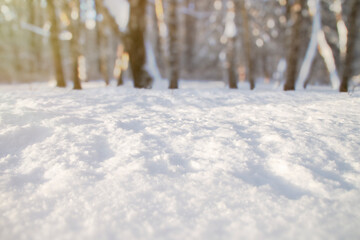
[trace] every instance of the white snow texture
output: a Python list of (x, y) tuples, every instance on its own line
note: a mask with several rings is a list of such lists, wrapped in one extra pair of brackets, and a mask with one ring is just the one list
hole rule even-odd
[(360, 239), (360, 133), (360, 95), (357, 91), (351, 96), (328, 90), (311, 89), (306, 91), (284, 92), (277, 90), (229, 90), (225, 88), (165, 90), (138, 90), (127, 87), (90, 87), (84, 83), (85, 90), (56, 89), (40, 84), (16, 86), (0, 85), (0, 240), (39, 239), (95, 239), (344, 239)]

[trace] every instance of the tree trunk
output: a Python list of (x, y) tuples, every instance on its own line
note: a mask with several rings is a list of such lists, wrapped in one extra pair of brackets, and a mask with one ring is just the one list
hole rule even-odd
[(123, 76), (124, 74), (122, 69), (120, 73), (120, 74), (117, 79), (117, 86), (120, 86), (124, 84)]
[(302, 11), (304, 7), (306, 1), (300, 0), (296, 0), (294, 4), (292, 5), (291, 10), (291, 15), (290, 20), (293, 24), (292, 29), (290, 40), (290, 48), (287, 55), (287, 75), (286, 82), (284, 86), (285, 91), (291, 90), (295, 90), (295, 84), (297, 72), (297, 68), (300, 50), (301, 27), (303, 18), (302, 15)]
[[(97, 48), (98, 54), (98, 67), (99, 71), (104, 79), (106, 85), (109, 85), (109, 77), (108, 70), (107, 59), (106, 55), (104, 51), (107, 47), (107, 44), (106, 37), (103, 30), (104, 24), (103, 24), (105, 20), (101, 23), (98, 20), (96, 23), (96, 38), (97, 44), (98, 50)], [(99, 15), (101, 11), (100, 10), (99, 1), (95, 1), (95, 6), (97, 14), (98, 15)]]
[[(10, 38), (12, 42), (13, 62), (15, 73), (15, 79), (18, 80), (18, 74), (22, 72), (23, 69), (22, 62), (20, 55), (19, 44), (19, 24), (18, 22), (14, 22), (10, 24), (10, 28), (9, 37)], [(19, 21), (18, 19), (14, 21)]]
[(296, 81), (296, 88), (298, 89), (305, 88), (306, 84), (306, 80), (308, 79), (311, 69), (317, 53), (318, 45), (318, 35), (320, 30), (321, 32), (321, 17), (320, 0), (316, 0), (316, 2), (313, 7), (309, 7), (310, 13), (313, 13), (312, 20), (312, 30), (309, 44), (308, 45), (304, 60), (303, 61), (300, 70), (299, 75)]
[(156, 26), (155, 37), (155, 46), (156, 56), (157, 62), (160, 67), (161, 68), (165, 68), (166, 64), (166, 54), (167, 48), (166, 50), (167, 45), (166, 40), (166, 33), (167, 27), (165, 23), (164, 18), (163, 0), (155, 0), (155, 4), (153, 12), (153, 16), (154, 22)]
[(236, 54), (237, 28), (239, 28), (236, 24), (237, 18), (236, 20), (235, 7), (234, 5), (229, 5), (231, 6), (227, 6), (227, 12), (225, 18), (225, 25), (224, 34), (223, 36), (227, 38), (226, 51), (226, 63), (227, 73), (229, 88), (234, 89), (238, 88), (237, 87), (237, 83), (236, 62)]
[[(34, 71), (41, 72), (45, 71), (44, 70), (44, 56), (43, 51), (44, 53), (43, 47), (44, 49), (43, 39), (41, 36), (34, 34), (34, 40), (33, 45), (35, 58), (35, 62), (36, 62)], [(42, 10), (40, 5), (41, 5), (40, 1), (36, 0), (33, 0), (34, 2), (33, 8), (35, 8), (31, 11), (34, 11), (34, 25), (39, 26), (43, 26), (45, 19), (44, 11)]]
[(20, 31), (21, 27), (21, 17), (23, 14), (22, 10), (20, 6), (21, 4), (19, 0), (13, 2), (15, 8), (16, 14), (20, 17), (18, 17), (10, 22), (10, 31), (9, 36), (12, 43), (13, 60), (14, 70), (15, 70), (14, 75), (16, 81), (19, 81), (19, 78), (22, 78), (21, 73), (26, 69), (23, 65), (24, 63), (21, 56), (22, 54), (21, 45), (21, 41), (24, 37), (22, 31)]
[[(155, 27), (155, 42), (154, 40), (156, 59), (160, 67), (163, 67), (163, 62), (162, 45), (162, 39), (160, 34), (158, 16), (157, 18), (156, 10), (154, 10), (152, 11), (153, 15), (153, 19)], [(155, 7), (156, 9), (156, 6)]]
[(234, 37), (232, 37), (228, 39), (227, 50), (227, 62), (228, 78), (229, 88), (234, 89), (238, 88), (237, 87), (237, 82), (236, 65), (236, 61), (235, 55), (236, 57), (236, 51), (235, 44), (236, 38)]
[(134, 88), (150, 88), (152, 83), (152, 78), (149, 74), (145, 68), (146, 60), (145, 38), (146, 26), (146, 12), (147, 0), (133, 0), (129, 1), (130, 5), (130, 15), (128, 27), (128, 40), (126, 44), (126, 48), (129, 52), (130, 62), (134, 84)]
[(70, 47), (72, 63), (72, 71), (73, 85), (74, 83), (73, 89), (79, 90), (82, 89), (79, 74), (79, 66), (78, 61), (80, 54), (78, 40), (79, 42), (79, 28), (80, 8), (80, 4), (79, 0), (73, 0), (75, 6), (71, 6), (76, 8), (76, 11), (79, 11), (76, 19), (72, 18), (72, 10), (70, 6), (68, 5), (69, 3), (66, 4), (66, 9), (70, 16), (69, 15), (70, 22), (69, 26), (69, 30), (72, 34), (72, 38), (70, 41)]
[(64, 77), (62, 62), (61, 52), (60, 51), (61, 49), (61, 45), (58, 36), (59, 35), (59, 31), (57, 21), (55, 5), (53, 0), (47, 0), (47, 4), (48, 12), (51, 24), (50, 35), (50, 41), (53, 54), (53, 59), (55, 67), (55, 75), (57, 83), (57, 87), (66, 87), (66, 83)]
[(117, 54), (116, 67), (119, 72), (118, 76), (117, 77), (117, 86), (120, 86), (124, 84), (123, 76), (125, 71), (127, 67), (124, 66), (125, 62), (124, 61), (124, 48), (123, 44), (118, 44), (117, 50)]
[(242, 18), (242, 27), (243, 25), (242, 34), (242, 43), (245, 54), (247, 69), (247, 77), (249, 81), (250, 85), (250, 89), (252, 90), (255, 88), (254, 69), (254, 62), (252, 54), (251, 37), (249, 22), (248, 12), (245, 5), (245, 0), (238, 0), (235, 2), (237, 10), (238, 8)]
[(190, 73), (193, 71), (194, 66), (193, 62), (194, 50), (194, 46), (196, 39), (196, 23), (195, 18), (191, 15), (190, 11), (194, 11), (195, 9), (195, 1), (193, 0), (186, 0), (186, 5), (188, 13), (185, 17), (185, 24), (186, 28), (185, 35), (185, 67), (187, 72)]
[(360, 1), (358, 0), (353, 0), (351, 4), (351, 10), (350, 14), (348, 18), (348, 39), (345, 60), (343, 68), (343, 73), (340, 87), (339, 91), (342, 92), (347, 92), (348, 90), (348, 83), (351, 78), (353, 74), (353, 70), (352, 65), (354, 59), (354, 55), (356, 43), (357, 34), (358, 30), (356, 22), (357, 22), (357, 16), (359, 11), (360, 5)]
[[(37, 37), (34, 32), (31, 32), (30, 30), (29, 35), (30, 40), (29, 42), (30, 56), (31, 56), (29, 59), (29, 67), (30, 73), (36, 72), (35, 71), (35, 63), (36, 63), (35, 59), (36, 47), (37, 41)], [(35, 25), (35, 14), (36, 8), (35, 1), (33, 0), (28, 0), (27, 3), (29, 14), (28, 19), (28, 23), (32, 25)], [(40, 64), (38, 61), (37, 64)]]
[(263, 66), (262, 64), (264, 78), (267, 83), (270, 81), (270, 75), (271, 75), (270, 71), (272, 70), (269, 69), (268, 62), (268, 52), (266, 46), (264, 46), (262, 50), (262, 60)]
[(179, 69), (179, 59), (178, 32), (178, 28), (177, 7), (177, 1), (179, 0), (171, 0), (169, 6), (169, 49), (170, 53), (169, 58), (169, 71), (170, 69), (169, 78), (170, 82), (169, 84), (169, 88), (172, 89), (177, 89), (178, 87)]

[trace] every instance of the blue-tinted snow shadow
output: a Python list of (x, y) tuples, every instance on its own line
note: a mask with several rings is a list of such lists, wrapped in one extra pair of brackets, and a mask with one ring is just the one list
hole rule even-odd
[(145, 163), (144, 165), (147, 170), (148, 174), (155, 176), (156, 175), (165, 175), (169, 177), (177, 177), (185, 174), (190, 172), (194, 172), (194, 170), (190, 167), (188, 162), (184, 160), (184, 158), (180, 155), (175, 153), (171, 153), (171, 151), (168, 151), (169, 156), (168, 159), (161, 159), (156, 161), (151, 157), (147, 158)]
[[(175, 152), (169, 144), (158, 137), (148, 133), (144, 133), (143, 137), (143, 141), (148, 147), (142, 152), (140, 154), (145, 157), (146, 160), (144, 166), (147, 170), (149, 175), (165, 175), (169, 177), (175, 177), (180, 176), (189, 172), (194, 172), (188, 161), (186, 161), (183, 155)], [(155, 149), (161, 149), (161, 152), (154, 150)]]
[[(237, 124), (231, 123), (227, 123), (233, 125), (233, 128), (236, 132), (238, 136), (250, 146), (253, 150), (254, 154), (256, 154), (260, 159), (264, 159), (267, 155), (265, 152), (258, 147), (259, 146), (261, 145), (260, 141), (257, 139), (260, 139), (263, 135), (258, 132), (249, 130), (249, 128)], [(256, 123), (254, 122), (248, 121), (250, 122), (249, 125), (256, 125)]]
[(78, 143), (77, 146), (82, 150), (77, 157), (79, 158), (79, 160), (84, 162), (89, 165), (93, 168), (97, 168), (100, 167), (101, 163), (114, 156), (116, 156), (115, 155), (114, 151), (110, 148), (110, 144), (105, 136), (95, 135), (91, 136), (91, 137), (88, 142), (82, 143)]
[(20, 155), (23, 150), (27, 147), (40, 142), (44, 141), (47, 137), (51, 136), (52, 132), (49, 128), (35, 125), (25, 125), (27, 126), (18, 127), (6, 132), (0, 136), (0, 158), (4, 157), (9, 154), (12, 155)]
[[(257, 186), (269, 185), (274, 193), (282, 195), (290, 199), (294, 199), (295, 200), (300, 198), (304, 195), (311, 195), (310, 191), (301, 188), (290, 183), (281, 177), (275, 175), (269, 171), (266, 170), (263, 165), (257, 164), (254, 158), (254, 162), (247, 162), (248, 169), (247, 171), (239, 172), (233, 172), (232, 175), (253, 186)], [(355, 187), (353, 185), (345, 181), (341, 175), (344, 172), (351, 172), (356, 171), (348, 164), (338, 160), (343, 158), (336, 152), (330, 150), (326, 152), (326, 158), (335, 162), (339, 173), (332, 172), (324, 170), (317, 166), (313, 166), (313, 161), (309, 159), (300, 162), (301, 165), (313, 173), (314, 177), (323, 182), (330, 180), (337, 183), (338, 187), (349, 191)], [(251, 147), (256, 159), (265, 159), (269, 156), (264, 151), (259, 148), (260, 144), (259, 140), (261, 136), (258, 132), (252, 131), (240, 125), (233, 124), (234, 128), (239, 136)], [(289, 132), (279, 128), (275, 128), (277, 133), (281, 133), (281, 136), (294, 140), (292, 135)], [(303, 159), (303, 155), (299, 154), (296, 158)]]
[(81, 175), (91, 182), (101, 181), (105, 176), (105, 172), (97, 170), (102, 168), (104, 162), (111, 158), (115, 156), (115, 152), (111, 148), (106, 136), (98, 135), (91, 135), (91, 133), (85, 142), (83, 139), (79, 140), (79, 136), (75, 135), (66, 136), (73, 141), (76, 146), (76, 151), (75, 151), (69, 153), (68, 149), (61, 148), (57, 149), (58, 155), (65, 155), (71, 158), (65, 158), (63, 163), (64, 163), (66, 168), (72, 170), (78, 170)]
[(333, 171), (325, 170), (320, 166), (315, 165), (315, 166), (312, 165), (313, 163), (312, 159), (304, 158), (301, 155), (297, 156), (303, 160), (301, 164), (301, 165), (311, 171), (315, 178), (320, 181), (325, 182), (328, 180), (332, 181), (337, 183), (337, 188), (340, 188), (346, 190), (351, 190), (355, 188), (356, 187), (352, 184), (346, 181), (342, 176), (344, 173), (351, 172), (356, 172), (356, 170), (354, 170), (350, 164), (343, 162), (342, 162), (337, 159), (343, 159), (338, 154), (332, 151), (331, 151), (327, 153), (327, 160), (332, 160), (336, 163), (337, 169)]
[(127, 121), (118, 121), (117, 123), (117, 127), (125, 130), (137, 132), (142, 132), (145, 128), (142, 121), (140, 120), (131, 120)]
[[(165, 175), (169, 177), (174, 177), (179, 176), (188, 172), (194, 172), (188, 161), (186, 161), (183, 154), (177, 153), (170, 144), (164, 140), (168, 138), (162, 138), (162, 134), (167, 134), (164, 132), (159, 132), (159, 135), (152, 134), (147, 131), (147, 127), (141, 119), (134, 119), (126, 121), (117, 121), (117, 127), (129, 131), (136, 133), (141, 133), (141, 142), (145, 147), (136, 157), (145, 159), (144, 166), (147, 170), (148, 174), (153, 175)], [(168, 119), (168, 124), (172, 124), (172, 121), (166, 114), (149, 109), (156, 116), (161, 120)], [(171, 135), (175, 133), (180, 135), (183, 133), (180, 131), (176, 131), (178, 128), (174, 126), (174, 128), (169, 127), (167, 130), (171, 131)], [(152, 102), (158, 99), (151, 99)], [(186, 129), (183, 131), (187, 133)]]
[(77, 117), (72, 115), (68, 115), (70, 116), (62, 117), (56, 120), (57, 124), (68, 125), (72, 126), (89, 125), (94, 125), (102, 123), (102, 121), (97, 120), (87, 117), (89, 118), (81, 117)]
[[(351, 190), (356, 187), (351, 183), (347, 182), (343, 176), (347, 173), (351, 173), (358, 172), (350, 164), (343, 161), (344, 157), (339, 153), (332, 149), (326, 142), (320, 139), (316, 139), (317, 144), (321, 146), (319, 150), (317, 150), (322, 152), (321, 156), (317, 156), (321, 159), (320, 164), (315, 162), (312, 158), (310, 158), (301, 152), (294, 154), (297, 158), (301, 160), (297, 163), (306, 168), (311, 172), (317, 180), (322, 182), (328, 184), (328, 180), (336, 183), (335, 187), (340, 188), (346, 190)], [(336, 167), (334, 170), (325, 170), (323, 165), (330, 162), (335, 163)], [(313, 151), (317, 151), (314, 148)]]
[[(305, 195), (309, 195), (309, 192), (286, 181), (286, 180), (281, 177), (277, 176), (266, 170), (264, 166), (260, 164), (255, 160), (260, 160), (261, 162), (269, 156), (266, 153), (258, 147), (262, 144), (259, 140), (262, 136), (259, 132), (248, 130), (250, 129), (237, 124), (233, 124), (233, 128), (237, 133), (252, 149), (253, 154), (255, 159), (248, 159), (247, 164), (248, 169), (244, 171), (238, 171), (230, 172), (233, 176), (247, 183), (257, 187), (268, 185), (270, 186), (275, 195), (281, 195), (289, 199), (295, 200), (300, 198)], [(288, 134), (284, 132), (283, 134)]]
[(337, 183), (338, 183), (338, 188), (340, 188), (346, 190), (350, 190), (354, 189), (354, 185), (345, 181), (342, 177), (337, 174), (336, 173), (324, 170), (314, 167), (308, 166), (307, 168), (313, 172), (315, 176), (320, 176), (321, 178), (328, 179)]
[(42, 168), (36, 168), (27, 173), (21, 174), (17, 174), (10, 177), (9, 181), (9, 185), (18, 190), (20, 190), (24, 188), (24, 187), (28, 185), (32, 185), (34, 187), (44, 183), (47, 181), (44, 177), (44, 172), (46, 171)]
[(126, 129), (131, 130), (142, 133), (141, 139), (142, 143), (146, 148), (138, 154), (138, 157), (144, 157), (145, 159), (144, 167), (145, 167), (150, 175), (157, 175), (161, 174), (170, 177), (174, 177), (194, 171), (191, 167), (188, 161), (186, 161), (183, 155), (175, 152), (170, 144), (162, 139), (161, 136), (150, 134), (140, 122), (134, 122), (126, 126)]
[[(334, 161), (336, 165), (338, 170), (342, 173), (343, 172), (352, 172), (356, 170), (349, 164), (343, 161), (339, 161), (339, 159), (344, 159), (344, 157), (340, 156), (340, 154), (339, 153), (332, 150), (328, 150), (326, 154), (326, 156), (328, 160), (332, 160)], [(330, 148), (331, 147), (327, 148), (330, 149)]]
[(284, 179), (278, 176), (272, 174), (265, 169), (262, 165), (258, 165), (250, 163), (248, 163), (248, 170), (242, 172), (236, 171), (238, 172), (232, 172), (233, 176), (251, 185), (258, 187), (268, 185), (270, 186), (275, 195), (281, 195), (289, 199), (294, 200), (300, 199), (303, 195), (309, 195), (311, 194), (307, 191), (292, 184), (288, 182)]

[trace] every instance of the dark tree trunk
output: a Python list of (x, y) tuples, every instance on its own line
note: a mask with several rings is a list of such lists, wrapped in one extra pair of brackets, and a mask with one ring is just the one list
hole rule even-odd
[(234, 89), (238, 88), (237, 87), (237, 83), (236, 64), (236, 57), (235, 59), (236, 54), (236, 50), (235, 46), (236, 38), (234, 37), (232, 37), (228, 39), (227, 50), (227, 62), (228, 78), (229, 88)]
[(121, 70), (120, 74), (117, 79), (117, 86), (120, 86), (124, 84), (123, 77), (123, 70)]
[(66, 87), (66, 83), (64, 77), (62, 62), (61, 52), (60, 51), (61, 49), (61, 45), (58, 37), (59, 33), (58, 23), (57, 22), (56, 11), (53, 0), (47, 0), (47, 4), (48, 12), (51, 24), (50, 35), (50, 41), (53, 54), (53, 58), (55, 67), (55, 75), (57, 83), (57, 87)]
[(297, 74), (298, 62), (300, 51), (300, 47), (301, 29), (303, 17), (302, 16), (302, 11), (306, 2), (307, 1), (301, 0), (296, 0), (294, 4), (292, 5), (291, 10), (291, 15), (290, 20), (293, 24), (291, 27), (291, 32), (289, 50), (287, 54), (287, 73), (286, 82), (284, 86), (285, 91), (291, 90), (295, 90), (295, 83)]
[(129, 32), (128, 35), (128, 40), (126, 44), (126, 49), (129, 51), (130, 63), (135, 88), (150, 88), (152, 83), (152, 77), (150, 76), (145, 68), (146, 60), (145, 37), (146, 27), (146, 12), (147, 0), (129, 0), (130, 6), (130, 15), (128, 27)]
[(262, 50), (262, 57), (263, 67), (262, 65), (263, 69), (263, 73), (265, 80), (265, 81), (269, 81), (270, 79), (270, 74), (271, 76), (270, 71), (272, 70), (269, 70), (268, 61), (268, 53), (266, 47), (264, 46)]
[[(109, 85), (110, 80), (109, 78), (108, 69), (107, 58), (104, 49), (108, 48), (107, 47), (107, 41), (106, 36), (103, 30), (104, 24), (104, 19), (102, 23), (98, 22), (97, 20), (96, 27), (96, 38), (97, 44), (98, 50), (97, 48), (98, 54), (98, 67), (99, 71), (104, 79), (106, 85)], [(102, 11), (100, 11), (101, 7), (99, 1), (95, 1), (95, 6), (97, 14), (98, 14)]]
[(237, 0), (236, 3), (236, 8), (237, 10), (238, 8), (242, 18), (242, 27), (243, 25), (242, 34), (242, 38), (243, 50), (245, 53), (246, 62), (247, 68), (247, 76), (250, 84), (250, 88), (252, 91), (255, 87), (254, 70), (254, 63), (251, 42), (251, 38), (249, 22), (248, 12), (245, 5), (245, 0)]
[(339, 91), (342, 92), (347, 92), (348, 90), (348, 83), (351, 78), (353, 74), (353, 70), (352, 65), (354, 59), (354, 55), (358, 30), (357, 24), (357, 16), (360, 9), (360, 1), (358, 0), (352, 0), (351, 5), (351, 10), (350, 14), (348, 18), (348, 39), (347, 46), (346, 55), (343, 67), (343, 71), (341, 83)]
[(179, 59), (178, 32), (178, 27), (177, 6), (177, 0), (171, 0), (169, 4), (169, 25), (168, 23), (169, 29), (169, 49), (170, 53), (169, 58), (169, 69), (170, 71), (169, 76), (170, 84), (169, 82), (169, 87), (170, 89), (174, 89), (178, 88), (179, 68)]
[[(79, 90), (82, 89), (79, 74), (79, 69), (78, 60), (80, 55), (79, 44), (78, 45), (79, 37), (79, 27), (80, 23), (79, 21), (80, 15), (80, 11), (77, 19), (71, 19), (71, 13), (69, 17), (71, 20), (69, 26), (69, 30), (72, 34), (72, 38), (70, 41), (70, 47), (72, 63), (72, 73), (73, 85), (74, 83), (73, 89)], [(73, 0), (74, 3), (77, 10), (79, 11), (80, 7), (80, 3), (79, 0)], [(69, 3), (66, 4), (66, 9), (68, 13), (69, 13), (73, 12), (70, 6), (68, 6)]]

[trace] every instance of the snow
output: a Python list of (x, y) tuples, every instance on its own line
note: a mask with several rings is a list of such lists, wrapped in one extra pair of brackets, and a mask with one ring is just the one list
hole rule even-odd
[(104, 3), (107, 8), (114, 18), (117, 23), (121, 32), (126, 30), (129, 19), (129, 15), (130, 7), (128, 1), (124, 0), (105, 0)]
[[(228, 90), (218, 83), (181, 82), (182, 89), (172, 91), (165, 89), (141, 90), (128, 87), (103, 87), (101, 83), (83, 83), (84, 90), (58, 89), (46, 84), (18, 85), (0, 85), (0, 239), (260, 239), (359, 239), (360, 235), (360, 140), (359, 136), (360, 116), (360, 93), (356, 90), (351, 96), (322, 88), (311, 88), (307, 91), (285, 92), (261, 85), (254, 91), (245, 90), (249, 87), (240, 84), (240, 90)], [(196, 88), (201, 84), (207, 88)]]

